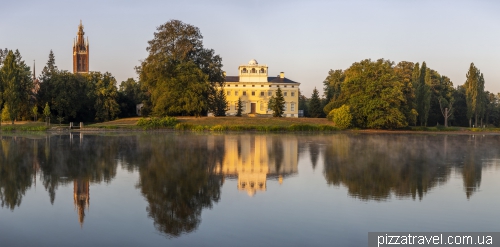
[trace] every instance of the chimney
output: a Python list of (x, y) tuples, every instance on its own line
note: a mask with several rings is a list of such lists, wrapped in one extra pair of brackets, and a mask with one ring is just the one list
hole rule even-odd
[(286, 77), (284, 76), (284, 72), (280, 72), (280, 78), (284, 79), (282, 78)]

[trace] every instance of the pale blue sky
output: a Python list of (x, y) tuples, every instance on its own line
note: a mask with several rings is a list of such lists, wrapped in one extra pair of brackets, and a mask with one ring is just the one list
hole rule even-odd
[(471, 61), (485, 74), (486, 90), (496, 93), (500, 91), (500, 1), (423, 1), (409, 0), (365, 1), (275, 1), (270, 0), (224, 1), (64, 1), (7, 1), (0, 4), (0, 48), (19, 49), (25, 61), (31, 65), (36, 59), (37, 75), (46, 63), (50, 49), (54, 51), (59, 69), (72, 70), (72, 44), (81, 18), (85, 27), (84, 31), (90, 42), (90, 70), (111, 72), (119, 83), (129, 77), (137, 77), (134, 68), (146, 55), (147, 41), (153, 38), (156, 27), (172, 19), (176, 19), (199, 27), (204, 37), (205, 47), (214, 49), (223, 59), (224, 68), (228, 75), (236, 75), (238, 66), (254, 58), (261, 64), (267, 64), (271, 76), (283, 71), (286, 77), (302, 83), (301, 89), (309, 97), (314, 87), (323, 88), (322, 82), (330, 69), (346, 69), (353, 63), (368, 58), (373, 60), (383, 58), (398, 62), (403, 60), (415, 62), (425, 61), (429, 67), (451, 78), (455, 86), (463, 84)]

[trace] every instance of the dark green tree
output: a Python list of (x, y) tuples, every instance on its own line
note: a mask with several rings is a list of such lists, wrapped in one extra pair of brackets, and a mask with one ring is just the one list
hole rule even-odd
[(218, 90), (223, 90), (224, 82), (224, 77), (222, 69), (222, 60), (219, 55), (214, 55), (214, 50), (203, 48), (202, 35), (198, 28), (177, 20), (172, 20), (159, 26), (147, 48), (149, 55), (136, 70), (140, 76), (141, 85), (150, 97), (151, 108), (154, 115), (200, 115), (209, 111), (220, 111), (218, 107), (224, 103), (218, 101), (225, 101), (225, 96), (221, 97), (216, 96)]
[(242, 115), (242, 106), (243, 108), (242, 102), (240, 98), (238, 98), (237, 107), (237, 112), (236, 116), (239, 117), (243, 116)]
[(315, 87), (309, 102), (309, 116), (313, 118), (317, 118), (322, 116), (323, 110), (321, 103), (321, 99), (320, 99), (318, 90)]
[(309, 117), (308, 106), (308, 100), (306, 96), (301, 93), (300, 88), (299, 91), (299, 110), (303, 110), (303, 116), (305, 117)]
[(140, 84), (132, 78), (128, 78), (126, 81), (122, 81), (119, 87), (118, 94), (118, 98), (117, 102), (120, 107), (120, 112), (119, 117), (127, 117), (136, 116), (136, 105), (141, 103), (143, 100), (143, 92), (141, 91)]
[(273, 96), (269, 99), (268, 106), (273, 112), (273, 117), (282, 117), (284, 112), (285, 104), (286, 103), (282, 92), (280, 87), (278, 87), (278, 89), (276, 92), (276, 96)]
[(16, 49), (16, 53), (9, 51), (4, 61), (4, 63), (0, 71), (3, 92), (2, 93), (3, 102), (8, 105), (9, 113), (12, 123), (19, 117), (22, 111), (29, 106), (29, 90), (31, 89), (32, 83), (30, 76), (30, 71), (28, 66), (26, 66), (19, 53)]
[(119, 106), (117, 102), (118, 95), (118, 91), (116, 87), (116, 81), (114, 77), (108, 72), (103, 74), (97, 73), (97, 76), (92, 78), (99, 78), (94, 83), (96, 88), (95, 89), (96, 97), (94, 108), (95, 106), (96, 114), (95, 119), (98, 121), (107, 121), (115, 119), (118, 115), (120, 111)]

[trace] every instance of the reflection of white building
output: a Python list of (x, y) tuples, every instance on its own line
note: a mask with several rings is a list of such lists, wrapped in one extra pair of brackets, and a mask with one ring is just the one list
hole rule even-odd
[(254, 195), (257, 191), (266, 191), (266, 179), (277, 179), (281, 184), (284, 177), (298, 173), (298, 142), (296, 137), (245, 135), (239, 135), (231, 136), (225, 136), (224, 145), (225, 149), (223, 162), (218, 167), (220, 173), (224, 174), (225, 177), (237, 177), (238, 181), (238, 190), (245, 190), (250, 196)]

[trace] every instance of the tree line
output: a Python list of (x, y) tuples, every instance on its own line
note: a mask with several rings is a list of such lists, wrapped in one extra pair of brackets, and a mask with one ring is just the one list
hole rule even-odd
[(385, 129), (403, 128), (409, 126), (429, 126), (444, 125), (477, 127), (484, 126), (500, 126), (500, 94), (495, 94), (485, 91), (485, 80), (483, 74), (472, 62), (466, 76), (465, 84), (454, 87), (450, 78), (428, 67), (424, 61), (422, 64), (405, 61), (396, 64), (389, 60), (380, 59), (375, 61), (367, 59), (354, 63), (347, 70), (330, 70), (324, 82), (324, 95), (321, 99), (316, 88), (310, 98), (299, 95), (299, 109), (303, 109), (307, 117), (327, 117), (337, 123), (340, 127), (347, 128), (351, 127)]

